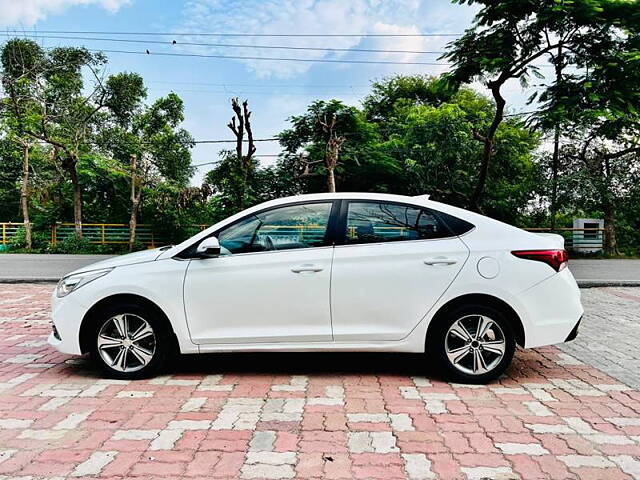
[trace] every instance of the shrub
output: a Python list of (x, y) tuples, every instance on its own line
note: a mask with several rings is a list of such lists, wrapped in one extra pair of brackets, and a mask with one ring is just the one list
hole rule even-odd
[(95, 247), (85, 238), (78, 238), (72, 234), (54, 245), (50, 245), (49, 253), (70, 254), (90, 253), (94, 253)]
[[(54, 245), (50, 246), (47, 253), (64, 254), (124, 254), (129, 252), (129, 244), (98, 244), (92, 243), (84, 237), (79, 239), (72, 235)], [(146, 249), (145, 245), (139, 242), (135, 242), (134, 247), (132, 251), (142, 250)]]
[(26, 231), (24, 227), (20, 227), (8, 243), (8, 250), (15, 253), (24, 252), (38, 253), (49, 246), (49, 235), (44, 232), (32, 230), (32, 249), (26, 249)]

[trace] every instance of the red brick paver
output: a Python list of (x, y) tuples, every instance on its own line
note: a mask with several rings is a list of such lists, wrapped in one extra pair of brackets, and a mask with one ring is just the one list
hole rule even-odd
[[(278, 368), (235, 366), (228, 356), (224, 369), (216, 369), (216, 358), (204, 357), (209, 364), (192, 370), (176, 367), (172, 374), (137, 382), (102, 380), (88, 360), (59, 354), (44, 342), (49, 330), (49, 285), (0, 285), (0, 479), (25, 476), (40, 478), (266, 478), (555, 479), (640, 479), (640, 393), (552, 347), (518, 352), (506, 377), (488, 386), (468, 386), (446, 383), (416, 374), (416, 370), (330, 367), (323, 371), (298, 365), (287, 372), (287, 364)], [(390, 362), (401, 356), (382, 356)]]

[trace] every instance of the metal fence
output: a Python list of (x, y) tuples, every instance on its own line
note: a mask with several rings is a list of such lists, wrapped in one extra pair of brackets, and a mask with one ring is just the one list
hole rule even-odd
[(11, 239), (15, 236), (18, 230), (25, 225), (21, 222), (17, 223), (11, 222), (0, 222), (0, 244), (6, 245), (6, 244), (10, 243)]
[[(598, 228), (525, 228), (525, 230), (536, 233), (555, 233), (561, 235), (565, 240), (565, 249), (576, 251), (594, 251), (602, 249), (606, 230)], [(82, 223), (83, 237), (93, 244), (127, 244), (129, 240), (129, 224), (90, 223)], [(294, 225), (290, 226), (280, 225), (265, 226), (261, 229), (263, 233), (267, 232), (277, 236), (284, 236), (289, 235), (300, 241), (320, 240), (325, 231), (323, 227), (316, 225)], [(136, 240), (147, 246), (163, 245), (165, 241), (162, 236), (154, 233), (151, 226), (147, 224), (138, 224), (136, 230)], [(54, 245), (75, 234), (75, 224), (66, 222), (54, 224), (51, 228), (50, 242)], [(23, 224), (19, 222), (0, 222), (0, 244), (5, 245), (9, 244)], [(192, 235), (210, 226), (205, 224), (193, 224), (188, 229), (188, 234)], [(352, 237), (355, 233), (355, 229), (350, 227), (349, 233)], [(387, 229), (394, 228), (402, 230), (402, 227), (387, 227)], [(385, 234), (393, 233), (385, 230)]]
[[(82, 223), (82, 236), (91, 243), (98, 244), (127, 244), (129, 241), (129, 224), (86, 223)], [(57, 223), (52, 226), (51, 237), (51, 244), (54, 245), (66, 239), (75, 235), (75, 223)], [(153, 246), (162, 239), (157, 238), (149, 225), (141, 224), (136, 227), (136, 240), (142, 244)]]
[[(128, 224), (82, 223), (82, 230), (83, 238), (87, 239), (90, 243), (99, 244), (128, 244), (129, 241), (130, 229)], [(153, 247), (166, 244), (167, 240), (161, 235), (154, 232), (150, 224), (138, 224), (136, 227), (136, 241), (146, 246)], [(75, 235), (75, 223), (57, 223), (52, 226), (51, 239), (51, 243), (55, 244), (69, 237)], [(196, 224), (186, 227), (187, 233), (190, 236), (203, 230), (209, 226), (204, 224)]]
[[(82, 236), (92, 244), (127, 244), (129, 240), (129, 224), (92, 223), (82, 223)], [(148, 246), (152, 247), (166, 243), (164, 238), (153, 231), (151, 226), (147, 224), (139, 224), (136, 228), (136, 241)], [(50, 231), (50, 243), (54, 245), (66, 239), (75, 235), (75, 223), (60, 222), (53, 225)], [(0, 245), (6, 245), (10, 243), (20, 229), (25, 225), (20, 222), (0, 222)], [(187, 228), (188, 234), (192, 235), (208, 227), (208, 225), (199, 225), (192, 225)]]

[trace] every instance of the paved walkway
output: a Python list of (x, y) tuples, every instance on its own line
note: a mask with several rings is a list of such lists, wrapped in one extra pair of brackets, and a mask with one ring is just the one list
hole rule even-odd
[[(39, 478), (301, 478), (516, 479), (631, 479), (640, 478), (640, 392), (554, 347), (518, 352), (511, 368), (502, 380), (487, 386), (467, 386), (443, 382), (420, 368), (420, 356), (400, 355), (294, 354), (245, 354), (192, 357), (176, 362), (166, 376), (135, 382), (103, 380), (85, 358), (74, 358), (54, 352), (43, 341), (49, 330), (48, 298), (51, 285), (0, 285), (0, 478), (30, 475)], [(606, 304), (604, 313), (592, 316), (594, 322), (607, 316), (609, 322), (617, 322), (620, 311)], [(598, 309), (600, 290), (585, 290), (585, 303)]]
[(574, 341), (559, 345), (561, 350), (635, 388), (640, 390), (640, 288), (609, 287), (582, 290), (582, 300), (585, 310), (578, 337)]

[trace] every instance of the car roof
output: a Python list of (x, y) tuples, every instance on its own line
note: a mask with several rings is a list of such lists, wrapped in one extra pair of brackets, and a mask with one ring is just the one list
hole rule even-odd
[(322, 193), (306, 194), (284, 197), (265, 202), (258, 206), (265, 207), (297, 202), (320, 200), (330, 200), (351, 199), (372, 200), (391, 201), (411, 203), (422, 204), (422, 201), (428, 199), (428, 195), (423, 195), (415, 197), (401, 195), (381, 193), (357, 192), (338, 192), (334, 193)]

